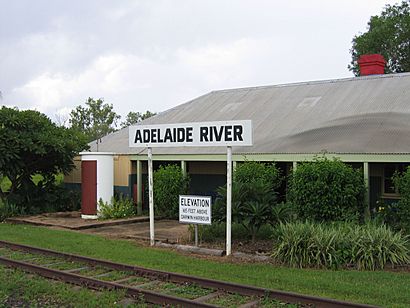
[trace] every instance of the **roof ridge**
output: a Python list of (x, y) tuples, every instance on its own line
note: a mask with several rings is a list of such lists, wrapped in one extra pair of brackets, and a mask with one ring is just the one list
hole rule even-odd
[(386, 78), (393, 78), (410, 77), (410, 72), (406, 72), (402, 73), (386, 74), (378, 75), (358, 76), (342, 78), (334, 79), (315, 80), (311, 81), (306, 81), (290, 83), (286, 83), (273, 85), (255, 86), (251, 87), (244, 87), (214, 90), (209, 93), (226, 92), (240, 90), (246, 91), (251, 90), (257, 89), (274, 88), (278, 88), (295, 86), (306, 85), (312, 85), (342, 82), (357, 81), (370, 80)]

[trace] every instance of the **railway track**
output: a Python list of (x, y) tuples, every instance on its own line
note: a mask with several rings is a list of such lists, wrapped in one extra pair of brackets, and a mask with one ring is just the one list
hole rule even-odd
[(124, 290), (127, 295), (141, 299), (148, 303), (170, 306), (191, 307), (215, 307), (222, 306), (245, 307), (283, 307), (287, 304), (297, 305), (301, 307), (358, 307), (367, 308), (375, 306), (345, 302), (336, 300), (243, 285), (213, 280), (169, 272), (153, 270), (140, 267), (106, 261), (29, 246), (12, 243), (0, 240), (0, 264), (54, 279), (95, 289), (111, 289)]

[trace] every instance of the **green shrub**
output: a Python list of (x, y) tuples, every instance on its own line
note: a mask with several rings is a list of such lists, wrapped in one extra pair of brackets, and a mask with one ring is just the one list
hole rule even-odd
[(1, 222), (10, 217), (19, 216), (17, 215), (22, 215), (25, 213), (19, 207), (14, 204), (9, 202), (8, 200), (4, 200), (0, 198), (0, 222)]
[(165, 166), (162, 166), (153, 173), (154, 183), (154, 203), (156, 215), (174, 219), (178, 218), (179, 214), (179, 195), (184, 195), (188, 193), (189, 183), (189, 177), (183, 175), (181, 168), (175, 165), (169, 165)]
[(112, 197), (111, 204), (104, 202), (100, 199), (98, 203), (99, 204), (100, 216), (101, 219), (115, 219), (131, 217), (136, 215), (136, 208), (133, 203), (132, 199), (124, 197), (122, 195), (117, 198)]
[[(242, 224), (254, 241), (260, 228), (265, 225), (276, 223), (279, 219), (278, 214), (285, 214), (285, 211), (280, 211), (276, 202), (276, 190), (280, 185), (281, 179), (279, 171), (274, 164), (267, 164), (250, 161), (247, 161), (237, 166), (232, 187), (232, 221), (238, 223)], [(217, 189), (218, 197), (214, 205), (213, 216), (216, 221), (222, 222), (226, 221), (226, 185)]]
[[(199, 237), (200, 241), (211, 242), (225, 242), (226, 238), (226, 222), (214, 222), (210, 225), (199, 225), (198, 228)], [(250, 240), (251, 236), (248, 230), (241, 224), (233, 222), (231, 227), (233, 240)], [(272, 227), (268, 225), (263, 225), (258, 231), (256, 235), (256, 239), (266, 240), (270, 239), (272, 234)], [(194, 228), (191, 228), (191, 233), (192, 239), (194, 236)]]
[(310, 266), (332, 268), (338, 267), (343, 261), (342, 256), (337, 252), (337, 248), (341, 239), (337, 231), (325, 229), (322, 225), (307, 222), (305, 223), (298, 223), (280, 224), (275, 231), (274, 236), (278, 241), (274, 248), (272, 256), (279, 261), (293, 267), (297, 267), (301, 268)]
[(259, 181), (266, 183), (273, 194), (276, 194), (278, 189), (280, 186), (283, 179), (280, 173), (280, 170), (276, 167), (275, 163), (266, 163), (251, 161), (246, 160), (245, 162), (237, 164), (234, 174), (234, 182), (249, 183), (253, 183)]
[(80, 191), (76, 191), (65, 188), (63, 183), (56, 183), (54, 180), (45, 182), (41, 180), (37, 183), (31, 182), (27, 182), (23, 190), (30, 190), (31, 194), (20, 194), (18, 191), (8, 197), (9, 202), (14, 204), (23, 211), (28, 214), (35, 214), (48, 212), (69, 211), (77, 210), (81, 208), (81, 195)]
[(407, 234), (410, 234), (410, 170), (409, 166), (403, 174), (396, 173), (393, 178), (394, 183), (397, 188), (401, 198), (398, 202), (390, 205), (383, 205), (382, 210), (384, 221), (393, 228), (397, 230), (401, 230)]
[(337, 224), (323, 224), (308, 222), (297, 222), (295, 223), (281, 224), (275, 229), (274, 236), (276, 240), (273, 249), (272, 256), (278, 261), (289, 266), (302, 268), (307, 267), (336, 268), (349, 265), (361, 270), (371, 270), (382, 269), (388, 264), (393, 266), (403, 264), (408, 264), (410, 260), (409, 238), (399, 233), (394, 232), (384, 225), (380, 226), (373, 224), (359, 225), (355, 225), (347, 223)]
[(380, 226), (373, 224), (368, 224), (363, 226), (356, 226), (351, 229), (348, 235), (351, 249), (351, 257), (350, 262), (355, 265), (357, 269), (369, 269), (367, 270), (383, 269), (386, 264), (396, 265), (399, 264), (410, 264), (409, 236), (404, 236), (399, 232), (394, 232), (384, 225)]
[(300, 164), (291, 177), (290, 182), (289, 199), (294, 206), (299, 217), (303, 220), (307, 219), (321, 222), (332, 221), (347, 221), (351, 220), (356, 221), (364, 212), (364, 198), (365, 186), (363, 176), (360, 170), (355, 170), (351, 167), (336, 159), (332, 160), (323, 157), (317, 158), (311, 162), (304, 162)]

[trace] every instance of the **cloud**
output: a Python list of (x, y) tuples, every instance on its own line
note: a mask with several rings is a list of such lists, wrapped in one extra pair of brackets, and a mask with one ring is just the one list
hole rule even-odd
[(143, 71), (150, 66), (155, 66), (155, 64), (132, 55), (111, 54), (98, 57), (88, 66), (82, 71), (77, 74), (69, 74), (46, 72), (39, 75), (30, 80), (22, 86), (14, 88), (7, 99), (15, 102), (19, 101), (26, 108), (36, 109), (42, 112), (49, 113), (68, 105), (73, 107), (84, 101), (88, 97), (111, 97), (119, 93), (126, 91), (150, 88), (151, 86), (144, 77)]
[(228, 82), (234, 83), (240, 81), (248, 75), (252, 69), (246, 64), (253, 62), (255, 58), (259, 58), (271, 49), (269, 40), (261, 39), (242, 38), (238, 40), (224, 44), (211, 44), (207, 46), (196, 48), (180, 48), (177, 52), (178, 59), (182, 67), (194, 74), (200, 76), (204, 82), (215, 87)]
[(347, 69), (352, 36), (364, 30), (370, 15), (379, 13), (388, 0), (357, 1), (353, 0), (339, 1), (314, 0), (309, 2), (303, 1), (219, 1), (215, 0), (196, 2), (181, 0), (176, 6), (174, 1), (116, 1), (104, 0), (74, 1), (25, 1), (8, 1), (4, 6), (5, 15), (0, 21), (0, 89), (3, 95), (2, 103), (6, 105), (37, 109), (51, 116), (58, 112), (66, 113), (77, 105), (84, 103), (88, 97), (103, 98), (114, 105), (115, 110), (124, 116), (130, 111), (162, 111), (210, 91), (217, 89), (252, 86), (351, 76)]

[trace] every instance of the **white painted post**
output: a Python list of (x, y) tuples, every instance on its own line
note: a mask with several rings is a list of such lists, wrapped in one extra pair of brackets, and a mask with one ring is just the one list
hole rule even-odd
[(227, 214), (226, 212), (227, 219), (226, 223), (227, 227), (226, 234), (226, 254), (227, 256), (231, 255), (231, 214), (232, 208), (231, 210), (232, 194), (232, 147), (228, 145), (227, 150), (227, 203)]
[(186, 161), (183, 161), (182, 159), (181, 164), (181, 170), (183, 175), (185, 176), (187, 174), (187, 170)]
[(149, 181), (148, 179), (149, 185), (149, 206), (150, 226), (150, 246), (154, 246), (155, 242), (154, 229), (154, 211), (153, 190), (153, 176), (152, 155), (152, 148), (148, 146), (148, 175)]
[(195, 245), (197, 248), (199, 244), (198, 235), (198, 225), (196, 224), (194, 224), (195, 238)]
[(364, 199), (365, 207), (364, 216), (365, 220), (369, 220), (370, 218), (370, 202), (369, 183), (369, 163), (367, 162), (363, 162), (363, 173), (365, 186), (366, 192), (365, 190), (365, 195)]
[(297, 170), (297, 166), (298, 164), (296, 160), (295, 162), (294, 160), (293, 165), (292, 171), (295, 172)]

